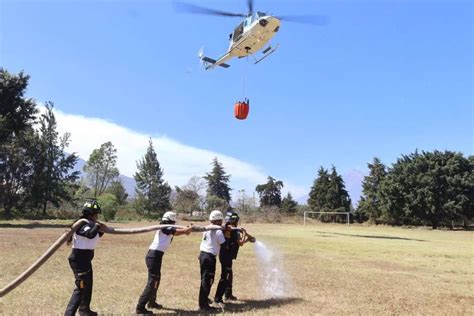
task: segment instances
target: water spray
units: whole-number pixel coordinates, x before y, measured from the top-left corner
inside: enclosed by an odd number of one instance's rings
[[[269,247],[260,241],[255,241],[255,249],[259,270],[259,276],[263,293],[269,298],[276,298],[289,297],[293,291],[292,283],[284,268],[284,263],[282,255],[274,248]]]

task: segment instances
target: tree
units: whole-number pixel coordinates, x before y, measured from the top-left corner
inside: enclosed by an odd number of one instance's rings
[[[27,188],[28,200],[28,204],[34,208],[42,207],[43,215],[46,215],[46,211],[48,203],[52,203],[56,208],[60,206],[61,201],[71,201],[73,197],[70,187],[75,186],[75,182],[79,176],[79,171],[71,172],[78,159],[77,155],[73,154],[67,155],[64,150],[68,147],[69,143],[70,134],[66,133],[60,139],[57,130],[57,123],[53,111],[54,105],[50,102],[46,102],[46,111],[41,116],[39,123],[39,133],[35,140],[34,153],[31,154],[34,158],[33,173],[29,180],[29,184]]]
[[[227,210],[229,207],[229,203],[223,199],[214,195],[208,195],[206,199],[206,209],[208,212],[214,210],[219,210],[223,212]]]
[[[433,229],[452,220],[460,220],[467,221],[473,219],[474,201],[474,176],[473,169],[474,165],[472,156],[465,158],[461,153],[436,151],[430,152],[414,153],[400,157],[389,171],[380,188],[380,198],[385,217],[390,224],[417,224],[430,223]]]
[[[260,205],[264,207],[269,207],[273,206],[280,207],[281,203],[281,190],[284,185],[282,181],[277,181],[272,177],[268,175],[267,182],[268,183],[257,185],[255,190],[259,194],[260,200]]]
[[[117,204],[121,206],[125,205],[127,202],[128,194],[121,180],[119,179],[117,180],[112,181],[108,189],[107,188],[107,192],[115,196]]]
[[[103,215],[105,221],[107,221],[114,220],[119,206],[116,196],[110,193],[105,193],[98,197],[98,201],[101,206],[102,213],[102,217]]]
[[[30,130],[19,133],[9,141],[8,145],[3,146],[2,161],[3,169],[0,175],[0,205],[3,205],[5,216],[9,218],[12,214],[13,209],[20,210],[25,202],[25,197],[24,192],[33,173],[34,148],[31,144],[35,144],[33,140],[36,136],[32,128]]]
[[[200,210],[199,194],[192,190],[185,187],[181,188],[177,186],[175,188],[177,194],[174,203],[174,209],[180,212],[190,214],[192,213],[192,211]]]
[[[229,203],[231,199],[230,192],[230,188],[228,184],[230,180],[230,175],[226,175],[222,164],[218,162],[217,158],[214,158],[213,163],[212,161],[213,168],[211,172],[206,174],[203,178],[206,180],[208,185],[207,192],[208,197],[213,196],[217,197],[223,200],[228,203]]]
[[[336,167],[332,166],[329,181],[330,179],[328,194],[329,198],[328,202],[328,206],[331,210],[335,211],[344,212],[350,212],[351,208],[351,200],[347,191],[345,188],[345,184],[343,178],[337,172]]]
[[[22,72],[16,75],[11,74],[3,68],[0,68],[0,145],[3,145],[11,137],[18,136],[19,133],[30,128],[35,119],[35,116],[37,112],[36,104],[33,99],[24,97],[30,77]]]
[[[309,194],[308,204],[312,211],[327,211],[328,202],[328,198],[327,193],[328,192],[330,183],[328,170],[321,166],[318,171],[318,175],[314,181]]]
[[[386,166],[376,157],[375,157],[372,164],[368,162],[369,175],[364,177],[362,185],[363,190],[362,191],[363,195],[358,205],[356,216],[360,222],[367,220],[367,219],[373,222],[379,222],[382,212],[379,196],[380,186],[387,174]]]
[[[205,192],[207,184],[206,183],[202,177],[194,176],[192,176],[187,183],[184,188],[191,191],[195,192],[199,198],[198,197],[199,206],[198,204],[198,209],[203,210],[206,202],[206,199]]]
[[[139,203],[148,214],[154,212],[160,215],[171,208],[170,200],[171,188],[163,179],[163,171],[160,167],[154,147],[151,139],[150,138],[146,154],[137,164],[138,172],[136,172],[134,176],[136,184],[137,199]]]
[[[296,214],[297,210],[298,203],[294,200],[290,192],[288,192],[288,193],[283,199],[281,204],[281,208],[282,212],[293,215]]]
[[[90,198],[92,190],[88,187],[87,187],[85,179],[81,178],[77,183],[77,188],[74,192],[74,196],[73,199],[72,204],[76,206],[82,205],[86,199]]]
[[[315,179],[309,195],[308,203],[313,211],[349,212],[351,209],[351,201],[348,193],[345,189],[345,185],[343,179],[337,172],[336,168],[333,166],[331,169],[331,173],[329,174],[328,170],[321,167],[318,171],[318,177]]]
[[[0,205],[3,205],[6,217],[11,216],[12,209],[17,206],[21,199],[20,195],[24,190],[25,180],[31,176],[32,170],[31,156],[26,156],[33,151],[27,149],[31,144],[30,139],[35,137],[33,127],[35,116],[37,112],[36,105],[33,99],[24,97],[28,85],[29,77],[22,72],[16,75],[12,75],[4,69],[0,67]]]
[[[111,142],[106,142],[98,149],[94,149],[83,169],[87,174],[87,178],[91,188],[93,189],[94,198],[102,194],[107,188],[111,182],[115,180],[119,176],[119,172],[116,166],[117,157],[115,152],[117,151]]]

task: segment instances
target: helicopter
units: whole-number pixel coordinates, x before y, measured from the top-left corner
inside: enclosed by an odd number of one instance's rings
[[[267,13],[253,10],[254,4],[253,0],[247,0],[248,13],[235,13],[213,9],[181,2],[175,2],[176,8],[180,11],[184,11],[197,14],[203,14],[230,17],[244,17],[242,21],[233,31],[229,36],[230,45],[226,53],[220,57],[216,59],[204,56],[203,48],[199,49],[198,56],[207,71],[218,66],[229,69],[230,65],[226,62],[234,57],[243,58],[252,55],[255,60],[255,64],[260,62],[275,52],[279,46],[278,44],[273,47],[268,43],[275,35],[279,31],[282,21],[286,21],[311,24],[320,25],[324,25],[328,22],[326,16],[319,15],[287,16],[277,16]],[[263,56],[256,58],[254,54],[260,51],[261,49]]]

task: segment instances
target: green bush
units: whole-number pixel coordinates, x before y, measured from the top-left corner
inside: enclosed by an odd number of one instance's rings
[[[106,193],[99,196],[98,201],[100,203],[102,211],[102,216],[106,222],[110,221],[115,219],[116,214],[118,210],[119,205],[117,200],[115,196],[114,195],[109,193]]]

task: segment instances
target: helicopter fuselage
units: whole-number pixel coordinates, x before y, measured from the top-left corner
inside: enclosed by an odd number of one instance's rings
[[[250,17],[244,20],[234,31],[231,37],[230,44],[228,52],[233,56],[240,57],[244,57],[255,53],[262,49],[273,37],[280,28],[280,20],[277,18],[269,15],[267,16],[263,16],[256,18]]]
[[[279,30],[280,26],[280,20],[274,16],[258,13],[255,15],[251,15],[244,19],[242,23],[234,29],[234,32],[230,34],[230,44],[227,52],[216,60],[205,56],[200,51],[199,57],[204,64],[206,70],[211,69],[217,66],[227,68],[230,66],[225,62],[235,57],[242,58],[254,54],[262,49],[273,37]],[[269,47],[262,52],[266,55],[259,60],[261,60],[276,50]]]

